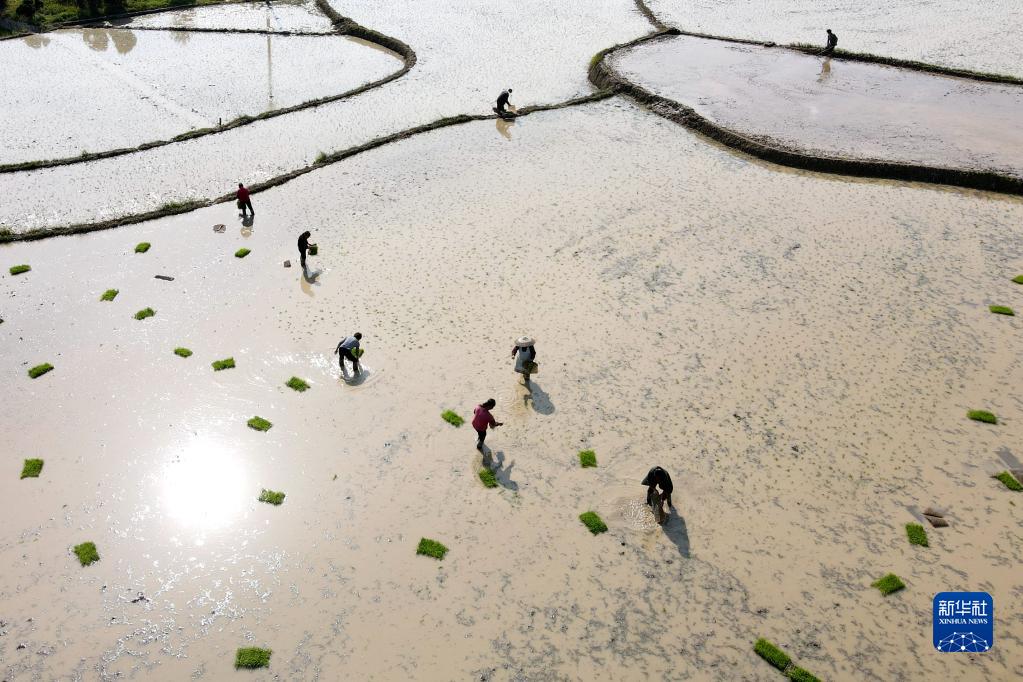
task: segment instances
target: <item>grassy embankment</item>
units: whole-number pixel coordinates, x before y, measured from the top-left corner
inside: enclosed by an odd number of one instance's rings
[[[80,5],[76,0],[0,0],[0,17],[12,20],[44,27],[64,22],[91,19],[116,14],[177,6],[216,4],[223,0],[83,0]]]

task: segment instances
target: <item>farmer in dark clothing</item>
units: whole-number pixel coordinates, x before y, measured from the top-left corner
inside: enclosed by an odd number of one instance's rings
[[[501,92],[497,100],[495,110],[496,108],[497,113],[502,115],[506,113],[506,107],[509,103],[510,94],[512,93],[512,89],[510,88]]]
[[[300,254],[300,264],[304,270],[306,266],[306,257],[309,247],[309,239],[311,235],[310,231],[305,231],[298,237],[298,247]]]
[[[656,466],[650,470],[641,483],[648,486],[647,497],[647,504],[653,506],[655,500],[659,499],[659,503],[657,509],[658,522],[663,524],[666,518],[663,506],[665,500],[668,504],[669,508],[674,509],[671,499],[671,494],[673,490],[673,485],[669,475],[661,466]],[[660,493],[656,492],[658,487],[660,488]]]
[[[837,35],[832,32],[830,28],[826,29],[827,37],[827,42],[826,46],[822,52],[823,55],[831,55],[834,51],[837,45],[838,40]]]
[[[487,432],[488,427],[492,429],[504,424],[500,422],[497,422],[490,412],[496,405],[495,399],[488,399],[487,401],[477,406],[474,410],[474,416],[472,422],[472,426],[476,430],[478,438],[476,446],[476,449],[482,451]]]
[[[254,211],[251,203],[249,190],[240,182],[236,193],[238,208],[242,211],[242,215],[245,216],[246,210],[254,217]]]
[[[348,359],[352,364],[354,374],[360,374],[360,368],[358,354],[353,351],[360,350],[360,341],[362,337],[362,333],[356,332],[355,334],[344,339],[339,343],[335,351],[339,356],[339,364],[343,372],[345,368],[344,360]]]

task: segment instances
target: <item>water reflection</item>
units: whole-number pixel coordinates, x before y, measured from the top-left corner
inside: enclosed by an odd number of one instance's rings
[[[515,122],[498,118],[496,121],[496,127],[499,133],[506,139],[510,141],[512,138],[510,130],[514,123]]]
[[[120,54],[126,54],[132,50],[137,43],[137,38],[132,30],[87,28],[82,30],[81,34],[84,42],[92,49],[98,51],[104,51],[108,49],[110,41],[114,44],[116,51]]]
[[[23,42],[30,47],[36,49],[47,46],[50,42],[50,38],[41,34],[33,34],[23,38]]]
[[[196,541],[201,542],[203,533],[227,526],[238,517],[258,492],[253,492],[244,464],[233,450],[221,443],[200,439],[188,445],[163,471],[161,503],[166,515],[186,529],[197,531]]]
[[[819,71],[817,82],[822,84],[831,78],[831,59],[832,58],[828,57],[823,60],[820,73]]]

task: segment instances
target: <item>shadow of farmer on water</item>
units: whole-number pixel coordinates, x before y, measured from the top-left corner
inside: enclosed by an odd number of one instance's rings
[[[555,408],[552,403],[548,394],[537,384],[535,380],[530,380],[528,386],[529,392],[523,395],[523,402],[525,406],[531,405],[533,410],[539,414],[544,415],[549,415],[555,413]]]
[[[690,542],[685,519],[679,514],[677,510],[671,509],[667,519],[660,527],[664,534],[676,547],[683,558],[690,558]]]
[[[514,491],[518,491],[518,484],[511,479],[511,472],[514,465],[514,461],[509,462],[506,467],[504,464],[505,458],[503,451],[492,452],[488,446],[483,445],[483,464],[493,472],[496,479],[501,486],[507,489]]]

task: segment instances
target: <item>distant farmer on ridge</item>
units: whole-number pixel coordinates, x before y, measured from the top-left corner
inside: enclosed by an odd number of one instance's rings
[[[254,216],[254,211],[251,203],[249,190],[240,182],[236,194],[238,207],[242,212],[243,218],[246,213],[246,207],[250,214]]]
[[[362,336],[361,332],[356,332],[355,334],[344,339],[340,342],[335,350],[335,354],[339,355],[339,365],[344,372],[346,359],[352,363],[354,374],[359,374],[360,370],[359,359],[354,351],[359,350]]]
[[[506,108],[509,103],[510,93],[511,95],[513,89],[509,88],[501,92],[497,98],[495,110],[498,114],[502,115],[506,113]]]
[[[826,29],[827,37],[827,42],[826,46],[822,52],[823,55],[831,55],[834,51],[837,45],[838,40],[837,35],[832,32],[830,28]]]

